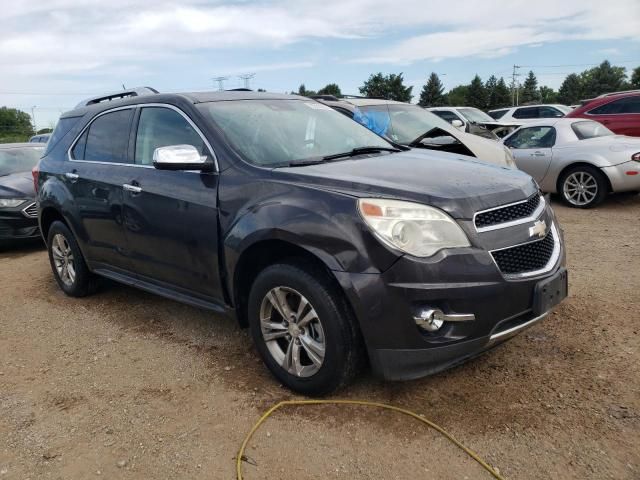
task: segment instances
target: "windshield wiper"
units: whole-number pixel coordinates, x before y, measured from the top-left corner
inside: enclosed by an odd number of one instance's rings
[[[291,167],[313,165],[329,162],[337,159],[356,156],[358,155],[370,153],[376,153],[384,151],[389,152],[399,152],[403,150],[393,147],[371,146],[366,146],[364,147],[357,147],[349,151],[320,157],[308,158],[310,159],[293,160],[285,165]]]

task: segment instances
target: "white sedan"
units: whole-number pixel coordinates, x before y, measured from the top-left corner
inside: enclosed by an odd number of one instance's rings
[[[598,122],[576,118],[545,119],[520,127],[501,141],[512,150],[518,168],[533,176],[544,192],[559,193],[564,201],[571,206],[581,208],[591,208],[602,202],[609,192],[640,191],[640,138],[616,135]]]

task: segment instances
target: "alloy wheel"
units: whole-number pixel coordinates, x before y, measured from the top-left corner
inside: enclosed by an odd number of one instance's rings
[[[280,286],[270,289],[262,300],[260,310],[260,325],[263,338],[269,352],[276,362],[289,373],[298,377],[310,377],[319,371],[324,361],[326,345],[325,336],[321,321],[311,303],[299,292],[289,287]]]
[[[65,285],[70,286],[74,284],[76,277],[76,272],[73,253],[68,241],[62,234],[58,233],[53,238],[51,248],[56,271],[60,279]]]
[[[587,172],[583,171],[577,171],[568,176],[564,182],[563,189],[563,193],[567,201],[572,204],[578,206],[584,206],[589,204],[594,201],[598,193],[598,184],[594,176]]]

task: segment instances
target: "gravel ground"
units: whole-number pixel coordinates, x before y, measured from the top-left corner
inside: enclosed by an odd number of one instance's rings
[[[243,437],[266,408],[279,400],[297,398],[274,382],[258,360],[247,333],[238,329],[232,321],[120,285],[106,284],[97,295],[83,299],[66,298],[54,283],[43,248],[35,244],[0,252],[0,480],[117,478],[130,479],[235,479],[234,458]],[[596,210],[578,211],[555,205],[566,236],[570,274],[570,297],[545,321],[493,351],[446,373],[408,383],[381,383],[366,373],[338,397],[387,402],[414,410],[444,427],[511,479],[640,479],[640,309],[639,196],[618,196]],[[467,479],[489,478],[488,474],[442,438],[415,421],[389,413],[351,407],[315,406],[277,412],[257,433],[246,452],[253,464],[244,463],[245,479],[404,479],[408,478]]]

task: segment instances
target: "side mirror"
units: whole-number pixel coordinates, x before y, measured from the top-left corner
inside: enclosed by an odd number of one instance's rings
[[[205,172],[213,171],[213,161],[207,156],[202,156],[194,146],[185,144],[183,145],[174,145],[156,148],[153,155],[153,164],[156,169],[163,170],[197,170]]]
[[[452,126],[453,126],[459,129],[464,130],[464,124],[461,120],[457,119],[455,119],[451,121]]]

